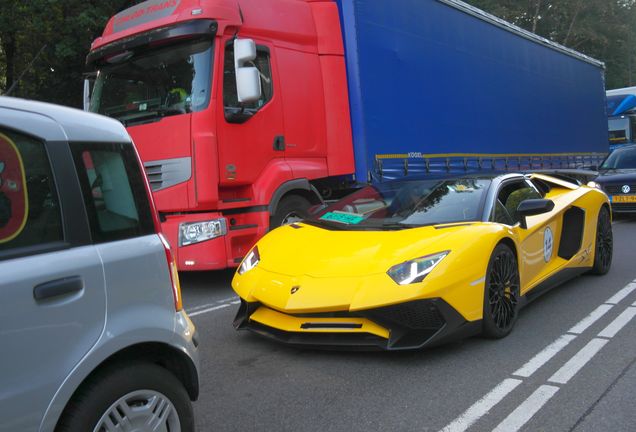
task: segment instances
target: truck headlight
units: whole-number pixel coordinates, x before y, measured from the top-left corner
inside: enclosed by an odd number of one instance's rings
[[[256,267],[260,260],[260,256],[259,254],[258,247],[254,245],[254,247],[243,260],[238,270],[238,274],[241,275],[251,270]]]
[[[179,225],[179,246],[185,246],[201,242],[225,235],[227,231],[225,219],[217,219],[213,220],[189,223],[183,223]]]
[[[394,281],[400,285],[406,285],[421,282],[441,261],[445,257],[451,252],[449,251],[444,251],[442,252],[425,256],[408,261],[394,266],[389,269],[387,273]]]

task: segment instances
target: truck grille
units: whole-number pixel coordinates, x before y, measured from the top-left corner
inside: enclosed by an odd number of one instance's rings
[[[185,157],[183,158],[178,158],[152,161],[144,163],[145,172],[153,192],[161,190],[189,180],[191,177],[191,157]]]

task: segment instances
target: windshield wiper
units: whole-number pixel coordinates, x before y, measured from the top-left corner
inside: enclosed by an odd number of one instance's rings
[[[393,222],[394,223],[384,223],[380,226],[382,229],[393,230],[399,230],[412,228],[417,227],[417,225],[407,224],[405,224]]]
[[[163,107],[159,107],[152,110],[141,112],[140,115],[132,116],[128,118],[125,118],[117,116],[111,116],[121,122],[124,126],[128,126],[133,124],[146,122],[158,120],[167,116],[174,115],[190,113],[192,111],[188,108]]]

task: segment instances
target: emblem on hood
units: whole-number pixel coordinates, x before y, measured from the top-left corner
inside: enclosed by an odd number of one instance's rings
[[[295,286],[291,288],[290,292],[291,294],[295,294],[300,288],[300,286]]]
[[[628,185],[623,185],[621,189],[621,190],[624,194],[628,194],[631,190],[630,186]]]

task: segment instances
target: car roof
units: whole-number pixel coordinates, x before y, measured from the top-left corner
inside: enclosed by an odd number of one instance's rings
[[[111,118],[73,108],[48,103],[3,96],[0,96],[0,125],[21,130],[49,141],[131,143],[131,139],[124,127],[120,122]]]
[[[636,144],[630,144],[628,145],[622,145],[619,147],[615,148],[612,153],[615,152],[629,150],[636,150]]]

